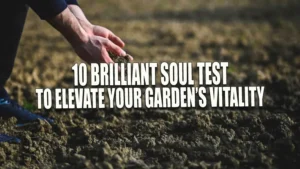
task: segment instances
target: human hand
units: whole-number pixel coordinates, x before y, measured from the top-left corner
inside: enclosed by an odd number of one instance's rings
[[[81,44],[77,44],[73,45],[71,41],[71,43],[75,51],[80,58],[89,63],[114,63],[112,59],[110,57],[108,53],[109,50],[111,52],[118,56],[126,56],[126,52],[119,47],[108,39],[103,37],[92,35],[88,35],[87,39]]]
[[[108,53],[109,52],[111,52],[117,56],[123,57],[126,56],[126,53],[122,48],[125,46],[125,43],[117,36],[111,31],[101,26],[93,25],[87,22],[81,22],[79,21],[82,27],[85,31],[86,32],[88,37],[86,41],[81,45],[78,46],[76,45],[73,46],[78,56],[89,63],[99,62],[104,63],[113,63],[113,61],[110,57]],[[134,59],[129,55],[127,55],[131,61],[132,60]]]
[[[72,13],[73,13],[83,30],[87,33],[88,37],[83,46],[93,46],[99,49],[95,49],[93,52],[96,54],[91,54],[91,53],[87,51],[92,49],[82,47],[78,47],[78,45],[74,45],[74,48],[76,52],[82,59],[87,60],[89,61],[87,62],[94,62],[98,60],[102,62],[108,63],[112,63],[112,59],[109,56],[108,51],[116,55],[117,56],[124,56],[127,54],[124,52],[120,52],[123,50],[120,48],[124,48],[125,44],[122,40],[111,31],[108,29],[104,27],[96,25],[94,25],[88,20],[83,12],[79,6],[75,5],[68,5],[68,7]],[[127,55],[130,60],[134,60],[133,59],[132,57]],[[97,54],[98,51],[98,56]],[[92,56],[95,55],[94,57]]]
[[[125,46],[125,43],[117,36],[111,31],[104,27],[95,25],[92,25],[92,32],[94,35],[103,37],[108,39],[114,43],[115,44],[122,48]]]
[[[113,63],[113,61],[109,56],[108,52],[112,52],[114,54],[118,56],[126,56],[126,52],[121,48],[125,45],[123,41],[106,28],[98,26],[95,26],[91,24],[84,19],[76,18],[68,8],[54,18],[47,21],[52,25],[52,26],[61,32],[72,46],[79,57],[85,61],[89,63]]]

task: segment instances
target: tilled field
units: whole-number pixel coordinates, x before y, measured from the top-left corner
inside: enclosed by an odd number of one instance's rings
[[[135,62],[149,62],[174,61],[189,62],[212,61],[229,61],[228,80],[229,84],[234,86],[253,85],[265,86],[264,107],[259,109],[250,108],[238,109],[139,109],[72,111],[47,111],[43,114],[55,118],[56,122],[52,126],[42,121],[24,127],[15,127],[16,120],[12,118],[8,121],[0,120],[0,132],[16,136],[22,140],[21,144],[0,143],[0,165],[5,168],[175,168],[299,168],[300,164],[300,68],[300,33],[299,29],[300,5],[298,1],[251,1],[245,0],[237,1],[231,0],[227,1],[217,0],[212,1],[182,0],[170,1],[166,0],[142,1],[138,0],[126,1],[117,0],[99,1],[86,0],[80,4],[92,22],[109,28],[127,42],[125,50],[135,58]],[[37,112],[35,88],[72,87],[73,77],[71,66],[80,62],[67,42],[52,28],[47,23],[40,21],[34,13],[30,11],[12,76],[6,87],[15,99],[27,108]]]

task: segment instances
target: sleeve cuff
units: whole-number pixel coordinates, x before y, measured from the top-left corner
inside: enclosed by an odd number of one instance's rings
[[[65,0],[27,0],[28,5],[32,8],[42,20],[46,20],[54,17],[63,11],[67,8],[67,4]]]
[[[74,5],[78,5],[79,7],[78,1],[76,0],[66,0],[66,2],[68,5],[73,4]]]

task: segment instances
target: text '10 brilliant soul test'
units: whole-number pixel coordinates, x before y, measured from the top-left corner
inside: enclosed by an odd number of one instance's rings
[[[55,99],[55,109],[79,109],[114,108],[144,108],[179,108],[204,107],[208,106],[215,107],[259,107],[263,106],[263,102],[264,86],[229,86],[227,83],[227,76],[228,62],[199,62],[194,65],[191,63],[143,63],[99,64],[91,64],[89,72],[87,64],[75,64],[72,68],[74,75],[74,84],[75,88],[61,89],[55,89],[54,95]],[[52,107],[52,90],[37,89],[38,98],[38,107],[49,109]]]

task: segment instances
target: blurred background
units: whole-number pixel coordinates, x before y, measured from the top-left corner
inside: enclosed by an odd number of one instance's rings
[[[183,61],[188,62],[211,61],[229,61],[228,77],[229,85],[265,85],[264,108],[257,110],[177,110],[127,110],[119,115],[101,111],[90,117],[81,114],[50,111],[52,116],[59,120],[58,132],[55,130],[46,135],[40,134],[37,139],[34,132],[19,130],[26,133],[34,140],[43,140],[54,149],[48,150],[49,146],[39,145],[35,147],[44,156],[37,156],[36,152],[29,152],[12,157],[10,163],[14,164],[15,159],[24,159],[31,157],[31,165],[47,164],[51,166],[57,165],[64,168],[66,162],[72,166],[77,162],[84,165],[113,160],[113,154],[102,152],[114,152],[120,155],[120,165],[130,167],[129,160],[137,166],[162,167],[171,166],[181,168],[185,166],[200,168],[210,167],[239,168],[249,168],[253,167],[272,168],[295,167],[299,166],[300,152],[300,116],[300,4],[300,0],[143,0],[78,0],[87,17],[92,23],[107,27],[126,42],[125,50],[135,58],[135,62]],[[34,12],[30,11],[20,45],[12,76],[7,85],[8,90],[23,106],[36,110],[35,88],[72,87],[73,79],[71,68],[75,63],[81,62],[65,39],[53,28],[44,21],[40,20]],[[75,151],[86,158],[69,153]],[[25,139],[21,133],[13,131],[19,136]],[[16,151],[24,151],[21,145]],[[54,153],[66,155],[62,157]],[[49,135],[55,138],[47,139]],[[56,147],[58,143],[64,145]],[[99,146],[99,142],[106,144]],[[71,136],[67,133],[76,133]],[[33,159],[32,154],[36,155]]]
[[[141,0],[132,0],[128,1],[116,0],[105,1],[99,0],[78,0],[88,19],[93,23],[106,27],[122,38],[126,43],[125,50],[134,57],[136,62],[184,61],[230,61],[232,70],[239,69],[237,73],[242,77],[247,76],[240,72],[243,66],[253,65],[261,78],[271,78],[271,73],[278,70],[278,75],[300,64],[299,33],[299,18],[300,8],[299,1],[295,0],[216,0],[209,1],[195,0],[155,0],[151,1]],[[75,62],[80,62],[70,46],[60,34],[45,22],[40,19],[30,10],[18,54],[14,71],[10,84],[20,89],[27,89],[32,86],[43,87],[68,86],[71,76],[67,73],[71,73],[70,68]],[[279,68],[278,62],[290,65],[283,69]],[[252,66],[244,69],[252,69]]]

